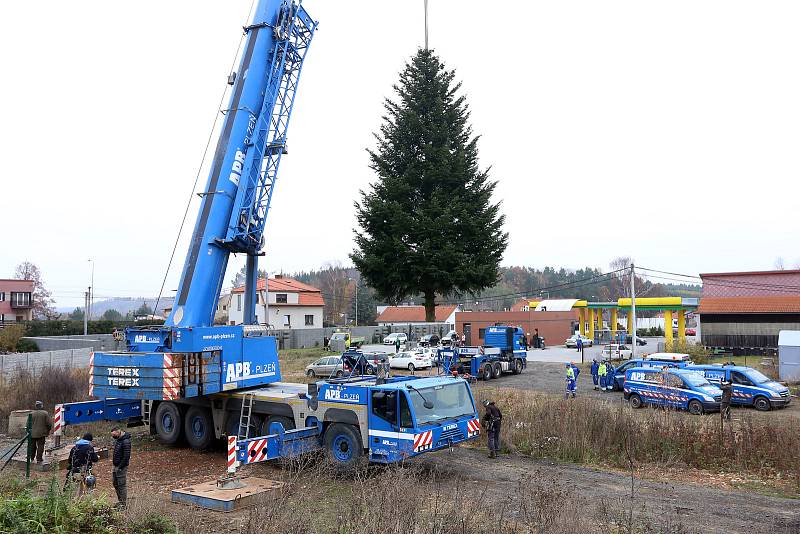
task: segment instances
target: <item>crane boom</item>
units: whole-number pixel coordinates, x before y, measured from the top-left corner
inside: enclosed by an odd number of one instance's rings
[[[253,324],[255,316],[255,281],[257,269],[257,257],[263,244],[263,231],[281,158],[286,146],[286,134],[301,70],[305,56],[317,25],[300,4],[286,0],[260,0],[250,25],[245,28],[247,38],[220,135],[205,190],[200,193],[202,200],[180,281],[173,310],[166,325],[199,327],[211,325],[230,253],[243,253],[248,255],[245,297],[245,324]]]

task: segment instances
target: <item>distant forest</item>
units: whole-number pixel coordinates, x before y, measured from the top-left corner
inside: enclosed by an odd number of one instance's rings
[[[622,270],[631,262],[628,258],[619,258],[612,263],[608,272],[589,267],[575,270],[551,267],[539,268],[515,266],[501,268],[501,278],[496,285],[477,294],[441,296],[437,298],[437,304],[459,304],[465,310],[498,311],[508,309],[516,302],[523,298],[580,298],[595,301],[611,301],[630,296],[630,273]],[[381,302],[370,287],[361,282],[359,273],[355,268],[329,264],[319,270],[300,272],[287,275],[321,289],[325,301],[324,320],[326,325],[353,324],[356,316],[356,285],[358,292],[358,325],[374,324],[376,316],[376,306],[383,304],[423,304],[419,294],[397,303]],[[655,297],[666,296],[699,297],[701,286],[689,284],[666,284],[654,282],[636,275],[636,297]]]

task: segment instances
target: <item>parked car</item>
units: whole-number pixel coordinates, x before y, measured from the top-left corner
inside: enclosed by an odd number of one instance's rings
[[[329,357],[324,357],[306,366],[305,371],[307,376],[312,377],[327,377],[332,376],[339,377],[343,376],[344,372],[343,364],[341,356],[327,356]]]
[[[457,345],[460,340],[460,336],[455,330],[451,330],[443,336],[440,342],[443,347],[451,346],[455,342]]]
[[[397,339],[401,340],[400,341],[401,345],[406,343],[408,339],[408,334],[395,332],[388,335],[384,338],[382,343],[385,345],[394,345]]]
[[[640,336],[637,336],[636,340],[637,342],[637,346],[642,346],[647,345],[647,340]],[[631,334],[627,334],[625,343],[629,345],[632,344],[632,336]]]
[[[415,352],[421,354],[426,357],[430,360],[432,366],[438,366],[438,347],[419,347],[415,349]]]
[[[390,368],[408,369],[409,371],[413,371],[417,369],[430,368],[431,366],[431,358],[426,354],[414,351],[402,351],[398,353],[389,355]]]
[[[692,328],[686,328],[685,331],[685,335],[688,336],[696,336],[696,329]]]
[[[567,348],[577,348],[577,342],[578,338],[582,338],[583,346],[585,347],[589,347],[593,346],[593,340],[585,336],[578,334],[576,334],[566,339],[565,344]]]
[[[601,354],[602,358],[615,360],[622,359],[630,359],[632,355],[632,350],[628,346],[624,345],[612,344],[603,347]]]
[[[421,337],[418,343],[418,345],[422,347],[435,346],[440,343],[440,337],[436,334],[426,334]]]

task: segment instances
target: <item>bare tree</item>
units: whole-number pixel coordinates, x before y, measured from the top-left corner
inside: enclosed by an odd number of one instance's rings
[[[775,260],[773,265],[775,270],[786,270],[784,258],[782,257],[777,257]]]
[[[55,302],[50,292],[44,286],[40,270],[37,265],[28,261],[24,261],[16,267],[14,278],[33,281],[32,308],[34,318],[39,319],[45,319],[55,316],[55,312],[53,305]]]
[[[334,324],[341,324],[344,320],[344,315],[350,309],[350,305],[355,289],[355,284],[348,275],[348,270],[342,267],[339,262],[325,264],[319,274],[319,285],[325,301],[325,310],[329,323]]]

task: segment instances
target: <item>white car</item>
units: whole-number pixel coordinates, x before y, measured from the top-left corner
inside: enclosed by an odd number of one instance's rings
[[[611,344],[606,346],[602,348],[601,357],[604,359],[609,359],[613,360],[618,359],[630,359],[632,356],[632,350],[626,345]]]
[[[585,336],[578,334],[576,334],[566,339],[565,344],[567,348],[577,348],[577,342],[578,338],[581,338],[584,347],[591,347],[593,344],[593,340]]]
[[[395,345],[396,340],[399,339],[402,346],[406,343],[408,338],[406,333],[399,333],[395,332],[388,335],[383,339],[383,345]]]
[[[424,353],[408,351],[403,351],[396,354],[390,354],[389,358],[390,368],[407,369],[412,372],[416,369],[431,368],[431,361],[430,356],[424,354]]]
[[[415,353],[421,354],[428,359],[431,365],[434,365],[437,359],[438,351],[438,347],[419,347],[415,349]]]

